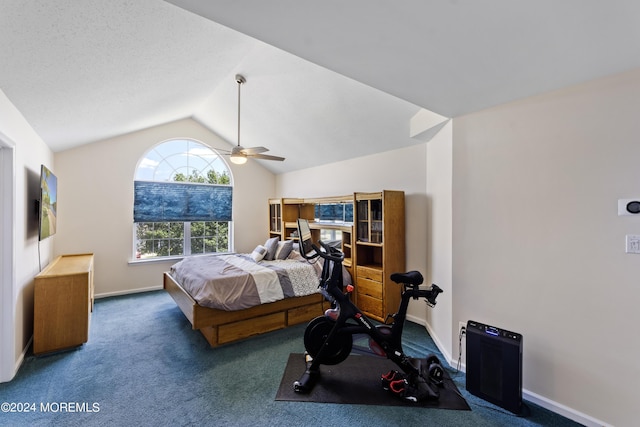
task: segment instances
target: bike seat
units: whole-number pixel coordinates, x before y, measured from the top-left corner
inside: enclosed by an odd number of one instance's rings
[[[417,271],[410,271],[405,273],[395,273],[391,274],[390,279],[396,283],[400,284],[419,285],[423,283],[423,277],[421,273]]]

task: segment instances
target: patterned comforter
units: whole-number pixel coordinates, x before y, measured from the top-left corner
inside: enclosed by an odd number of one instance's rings
[[[171,267],[170,274],[192,297],[200,305],[212,308],[229,311],[239,310],[291,297],[308,295],[319,291],[318,287],[321,270],[321,262],[311,264],[301,257],[292,259],[255,262],[248,254],[231,254],[229,255],[210,255],[185,258]]]

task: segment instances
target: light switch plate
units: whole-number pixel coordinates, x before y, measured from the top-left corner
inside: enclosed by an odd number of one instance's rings
[[[640,254],[640,235],[626,235],[626,253],[629,253]]]

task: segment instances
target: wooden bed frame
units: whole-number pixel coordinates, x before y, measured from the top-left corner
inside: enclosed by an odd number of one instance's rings
[[[226,311],[200,306],[174,279],[169,273],[165,271],[163,283],[164,288],[171,296],[192,325],[192,328],[200,331],[210,345],[214,347],[243,339],[251,336],[276,330],[308,321],[323,313],[328,304],[324,304],[324,299],[320,293],[306,296],[288,298],[278,301],[237,311]]]

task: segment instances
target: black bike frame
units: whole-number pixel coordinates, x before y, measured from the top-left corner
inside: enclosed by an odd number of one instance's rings
[[[321,348],[314,358],[308,370],[312,374],[320,368],[323,350],[329,349],[326,343],[331,341],[336,334],[346,334],[350,335],[363,334],[369,335],[384,351],[389,359],[398,365],[407,374],[411,376],[420,374],[419,370],[412,364],[409,358],[403,352],[401,340],[407,310],[410,299],[428,298],[432,292],[428,290],[423,290],[403,284],[401,302],[398,312],[392,316],[394,321],[390,328],[391,334],[381,334],[375,324],[355,305],[351,301],[349,297],[342,289],[342,261],[343,255],[339,253],[322,253],[318,248],[314,248],[319,255],[325,259],[320,286],[335,300],[339,310],[339,314],[334,326],[326,338]],[[355,325],[346,323],[351,319],[358,323]],[[323,247],[328,248],[321,241]],[[330,261],[333,265],[331,269]]]

